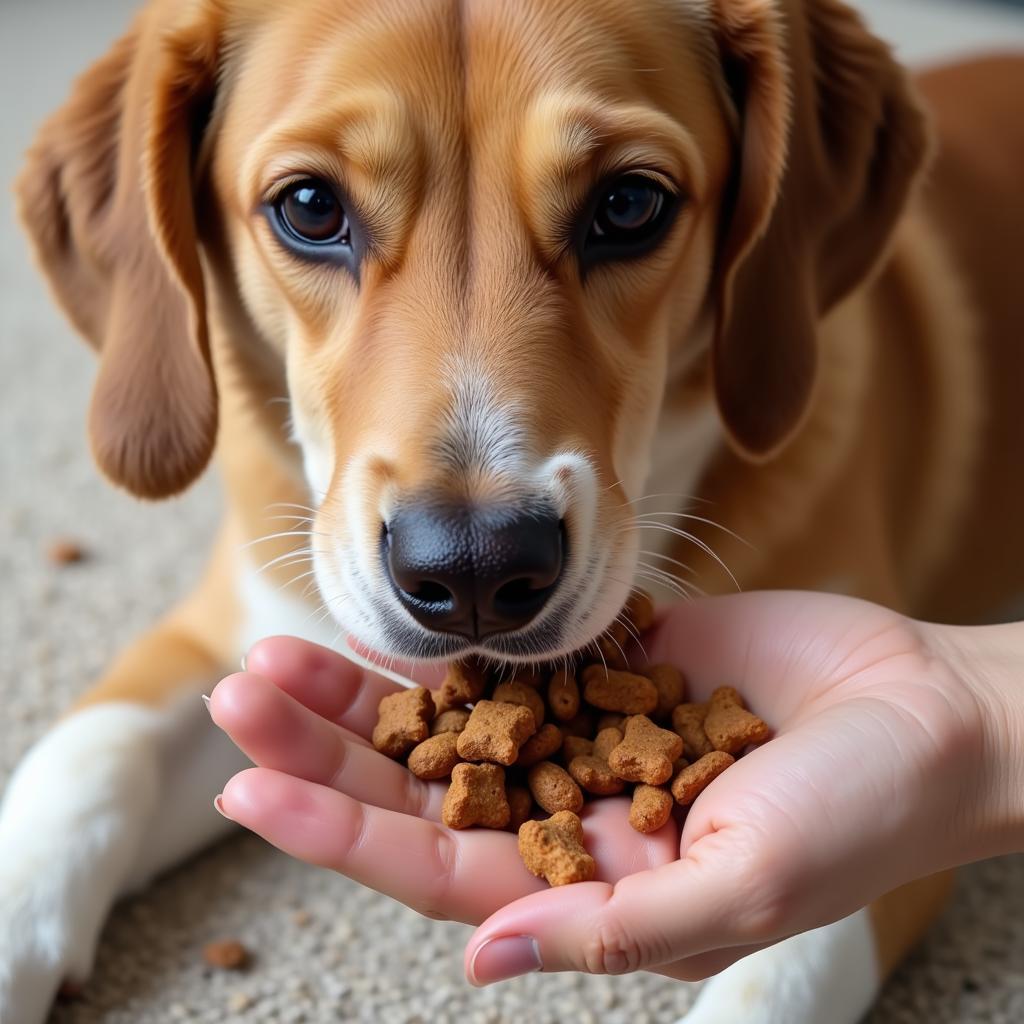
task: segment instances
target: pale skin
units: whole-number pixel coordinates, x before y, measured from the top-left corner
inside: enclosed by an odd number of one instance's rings
[[[703,793],[686,816],[648,837],[630,829],[626,798],[595,801],[584,810],[585,840],[598,865],[598,881],[551,889],[525,871],[512,834],[484,830],[452,832],[438,823],[444,783],[422,783],[368,745],[379,699],[398,687],[327,650],[288,637],[263,640],[248,655],[246,672],[226,677],[213,692],[210,713],[257,765],[229,780],[219,801],[221,812],[294,856],[336,870],[427,915],[479,925],[466,948],[466,977],[482,985],[531,970],[619,973],[645,969],[688,981],[711,976],[759,947],[837,920],[904,883],[950,867],[1024,848],[1024,624],[971,628],[925,625],[865,602],[827,594],[751,593],[678,605],[666,612],[644,643],[650,660],[677,663],[688,675],[691,699],[701,700],[723,681],[735,686],[774,728],[774,739],[742,759]]]

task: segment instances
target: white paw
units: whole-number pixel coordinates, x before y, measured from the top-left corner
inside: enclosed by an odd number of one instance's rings
[[[0,830],[0,1020],[5,1024],[38,1024],[45,1019],[58,988],[65,977],[81,982],[91,971],[102,908],[90,907],[89,892],[68,893],[65,873],[50,868],[58,854],[51,841],[26,841],[21,837],[8,839]],[[68,835],[65,841],[73,845],[75,836]]]
[[[799,935],[747,957],[705,983],[692,1010],[676,1024],[856,1024],[867,1011],[880,987],[869,911],[865,909],[832,925]]]

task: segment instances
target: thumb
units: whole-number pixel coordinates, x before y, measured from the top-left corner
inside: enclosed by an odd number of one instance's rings
[[[575,884],[532,894],[499,909],[476,930],[465,951],[466,979],[479,986],[534,971],[577,971],[594,974],[620,974],[657,967],[713,950],[768,941],[781,924],[774,899],[759,892],[771,871],[758,864],[752,837],[740,839],[737,828],[728,828],[708,834],[692,846],[684,859],[628,876],[613,885],[595,882]]]

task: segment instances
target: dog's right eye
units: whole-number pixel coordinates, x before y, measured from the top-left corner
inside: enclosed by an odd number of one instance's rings
[[[300,242],[314,245],[351,244],[351,232],[347,216],[333,189],[324,182],[309,178],[289,186],[276,202],[275,209],[283,227]]]

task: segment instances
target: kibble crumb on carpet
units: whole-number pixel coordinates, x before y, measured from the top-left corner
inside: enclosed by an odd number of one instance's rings
[[[291,860],[250,836],[239,836],[197,857],[117,908],[103,934],[94,974],[80,1000],[56,1007],[50,1024],[129,1024],[358,1021],[373,1024],[586,1024],[666,1024],[688,1007],[694,989],[647,975],[624,978],[533,976],[478,992],[462,978],[462,950],[469,929],[423,919],[395,902],[341,878]],[[158,506],[141,505],[103,484],[91,463],[83,433],[94,360],[61,319],[29,263],[7,200],[0,212],[0,553],[0,785],[28,746],[123,646],[187,590],[201,569],[220,495],[210,476],[184,498]],[[918,952],[889,983],[869,1024],[1021,1024],[1024,1015],[1024,855],[978,865],[962,872],[955,902]],[[123,29],[135,4],[129,0],[5,0],[0,7],[0,172],[5,194],[36,123],[61,101],[74,75]],[[974,3],[936,6],[935,49],[993,39],[1006,45],[1024,36],[1024,18],[976,11]],[[901,31],[905,23],[912,57],[922,45],[922,0],[877,0],[865,6]],[[252,961],[241,971],[215,970],[202,957],[207,942],[237,938]],[[52,550],[58,540],[78,546],[80,558]]]

